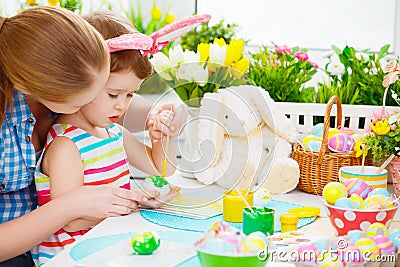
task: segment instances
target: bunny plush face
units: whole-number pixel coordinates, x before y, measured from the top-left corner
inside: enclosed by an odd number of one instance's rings
[[[221,95],[220,102],[217,104],[221,106],[216,115],[216,117],[220,123],[221,122],[224,127],[226,134],[232,137],[241,137],[246,136],[257,128],[261,122],[261,118],[260,117],[254,108],[250,106],[248,102],[242,97],[233,91],[229,90],[221,90],[217,93]]]

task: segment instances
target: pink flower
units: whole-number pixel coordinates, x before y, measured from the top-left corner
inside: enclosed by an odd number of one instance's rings
[[[392,131],[396,130],[397,126],[394,124],[390,125],[391,132]]]
[[[318,66],[316,62],[309,61],[313,67],[314,69],[318,69],[319,66]]]
[[[286,45],[280,46],[276,45],[275,48],[276,52],[279,54],[290,54],[292,53],[292,49]]]
[[[298,53],[297,51],[294,55],[297,59],[303,62],[307,61],[308,60],[308,56],[306,52],[300,51]]]

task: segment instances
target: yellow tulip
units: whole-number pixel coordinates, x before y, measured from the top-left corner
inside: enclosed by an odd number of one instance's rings
[[[232,40],[228,46],[227,47],[227,52],[224,64],[229,66],[233,63],[237,61],[241,58],[244,46],[244,41],[240,39],[236,40]]]
[[[237,62],[233,64],[233,68],[237,70],[242,74],[244,74],[247,70],[250,64],[249,60],[245,57],[244,57],[238,61]]]
[[[201,43],[197,45],[197,50],[200,54],[200,61],[203,62],[207,61],[209,57],[210,49],[210,44],[203,43]]]
[[[226,44],[225,40],[222,38],[214,38],[214,44],[217,44],[221,47],[225,46]]]
[[[58,0],[48,0],[48,4],[51,6],[56,6],[58,2]]]
[[[165,20],[167,24],[169,24],[173,22],[174,20],[175,22],[175,18],[174,14],[170,13],[167,13],[166,16]]]
[[[151,13],[152,19],[156,20],[157,21],[161,20],[162,12],[162,10],[156,6],[154,5],[152,9],[151,8]]]
[[[37,4],[36,3],[36,1],[34,0],[26,0],[26,4],[31,5]]]
[[[374,133],[378,135],[383,135],[387,134],[390,130],[390,126],[388,122],[388,119],[383,120],[385,121],[379,120],[375,123],[375,126],[372,122],[370,125],[370,126]]]

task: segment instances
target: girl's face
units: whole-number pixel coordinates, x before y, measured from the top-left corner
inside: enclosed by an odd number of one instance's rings
[[[82,93],[78,95],[73,96],[68,102],[64,103],[59,103],[45,100],[39,98],[38,100],[44,105],[52,111],[56,113],[65,114],[71,114],[77,112],[80,108],[89,103],[98,96],[100,92],[102,92],[107,81],[109,76],[109,66],[108,66],[98,73],[97,74],[91,87],[90,87]]]
[[[95,126],[105,128],[114,123],[118,122],[120,117],[125,113],[135,93],[139,88],[143,80],[138,78],[134,72],[127,72],[123,73],[111,73],[103,91],[91,102],[80,109],[79,113],[90,123]]]

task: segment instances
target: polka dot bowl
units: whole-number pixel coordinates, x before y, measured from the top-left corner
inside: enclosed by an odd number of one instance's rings
[[[388,229],[399,207],[398,203],[394,203],[394,207],[389,209],[379,210],[374,211],[372,210],[361,210],[341,208],[335,207],[325,203],[326,212],[329,218],[332,225],[336,231],[336,235],[341,236],[347,235],[348,231],[353,230],[359,230],[366,231],[370,224],[376,222],[380,222],[386,225]]]

